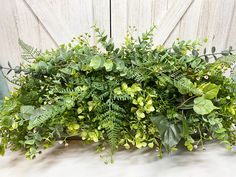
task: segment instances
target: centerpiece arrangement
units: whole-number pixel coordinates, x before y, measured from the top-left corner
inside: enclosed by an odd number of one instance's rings
[[[23,50],[24,63],[14,68],[9,64],[9,68],[1,67],[1,70],[6,69],[16,74],[11,81],[18,86],[4,101],[0,109],[0,154],[4,155],[5,149],[9,148],[14,151],[23,150],[27,158],[32,159],[45,148],[52,146],[55,141],[59,140],[66,144],[69,137],[79,137],[82,141],[91,142],[96,142],[99,150],[109,150],[111,155],[119,148],[123,147],[127,149],[132,147],[141,148],[149,148],[158,150],[158,156],[162,156],[163,151],[170,152],[176,150],[176,146],[181,142],[191,151],[199,147],[203,147],[205,141],[216,139],[225,144],[228,150],[236,143],[236,133],[234,127],[236,120],[235,112],[236,108],[236,87],[234,79],[225,75],[226,70],[233,74],[232,64],[236,61],[232,47],[217,54],[214,46],[208,55],[206,49],[201,56],[199,52],[200,44],[195,41],[182,41],[178,40],[169,48],[154,45],[152,36],[154,27],[136,39],[129,32],[125,38],[124,43],[120,48],[115,48],[114,43],[105,34],[95,27],[98,42],[94,45],[90,44],[90,35],[86,34],[73,39],[68,45],[62,45],[56,50],[46,51],[42,53],[20,40],[19,42]],[[212,58],[215,62],[209,62]]]

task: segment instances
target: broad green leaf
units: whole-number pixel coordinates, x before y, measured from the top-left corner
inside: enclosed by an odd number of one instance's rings
[[[103,66],[104,62],[104,58],[103,58],[100,56],[97,55],[95,56],[91,59],[90,66],[94,69],[98,69]]]
[[[219,91],[220,87],[220,85],[212,84],[213,83],[209,83],[205,85],[203,89],[204,97],[204,98],[208,99],[212,99],[216,97]]]
[[[113,65],[113,63],[111,59],[107,59],[104,64],[104,66],[107,72],[108,71],[112,71]]]
[[[151,121],[156,125],[161,136],[161,141],[162,139],[163,144],[167,150],[169,150],[173,147],[178,144],[181,139],[181,134],[182,128],[180,124],[174,124],[169,122],[167,118],[163,115],[157,115],[159,116],[155,116],[151,117]]]
[[[213,111],[213,110],[218,109],[218,108],[214,106],[211,100],[206,99],[203,97],[199,97],[194,99],[194,104],[193,108],[196,113],[202,115],[208,114]]]

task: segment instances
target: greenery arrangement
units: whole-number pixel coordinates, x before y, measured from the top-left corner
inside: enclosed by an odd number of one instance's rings
[[[153,28],[136,39],[129,32],[124,43],[120,48],[115,48],[113,42],[105,34],[95,27],[97,35],[97,45],[90,45],[89,34],[75,38],[67,45],[62,45],[56,50],[47,51],[43,53],[19,40],[24,52],[23,57],[26,62],[14,68],[9,64],[9,72],[14,71],[16,77],[11,81],[20,86],[6,98],[0,110],[0,134],[1,138],[0,153],[4,156],[5,149],[9,148],[14,151],[23,150],[27,158],[32,159],[44,148],[52,146],[55,141],[59,140],[67,145],[67,138],[77,136],[86,142],[97,142],[99,151],[107,150],[111,155],[120,147],[128,149],[132,147],[141,148],[147,147],[156,149],[161,158],[163,150],[169,152],[176,150],[176,146],[181,142],[191,151],[200,147],[208,140],[217,139],[224,143],[229,150],[236,143],[236,134],[234,126],[236,121],[235,111],[236,89],[235,81],[230,77],[224,75],[226,70],[232,71],[232,65],[236,60],[231,46],[228,50],[217,53],[214,46],[210,54],[206,54],[206,49],[203,55],[199,55],[200,44],[195,41],[176,41],[170,49],[163,46],[154,46],[152,40]],[[210,58],[215,58],[215,62],[208,62]]]

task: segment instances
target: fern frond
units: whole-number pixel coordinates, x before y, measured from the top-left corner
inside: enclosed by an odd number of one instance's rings
[[[185,94],[192,93],[196,95],[202,95],[202,91],[196,88],[192,82],[190,82],[192,81],[188,79],[185,77],[180,78],[182,79],[176,80],[174,82],[174,86],[178,89],[181,94]]]
[[[108,91],[106,92],[105,92],[98,97],[102,100],[104,100],[104,98],[108,97],[110,93]]]
[[[119,95],[114,95],[114,100],[123,101],[131,100],[131,99],[130,95],[126,94],[123,94]]]
[[[135,81],[140,83],[141,82],[147,79],[148,77],[149,76],[145,75],[145,72],[141,72],[139,68],[137,67],[138,68],[126,70],[126,76],[124,76],[128,79],[134,79]]]
[[[68,94],[70,94],[76,91],[74,89],[66,88],[58,89],[58,88],[52,91],[55,93],[66,94],[70,95]]]
[[[21,55],[23,59],[27,61],[31,59],[34,59],[40,55],[41,51],[27,44],[20,39],[19,38],[18,42],[20,46],[23,51],[23,53]]]
[[[34,128],[34,127],[38,127],[39,126],[45,122],[49,119],[52,118],[61,113],[64,112],[65,108],[64,106],[56,105],[48,105],[44,106],[35,110],[36,111],[35,114],[33,114],[30,118],[29,124],[27,128],[30,130]]]

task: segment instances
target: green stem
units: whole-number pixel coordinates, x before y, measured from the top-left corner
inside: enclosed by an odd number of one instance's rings
[[[197,127],[199,132],[201,145],[202,147],[203,150],[204,148],[204,146],[202,137],[202,133],[199,125],[198,127]]]
[[[177,107],[177,109],[179,109],[187,102],[192,99],[196,97],[197,96],[193,96],[189,98],[182,103],[182,104]],[[192,105],[191,104],[191,106],[192,106]]]

